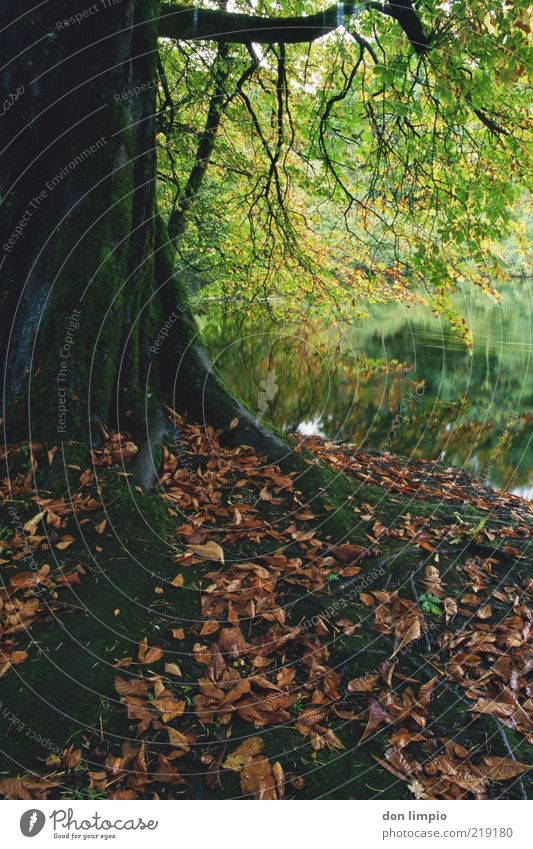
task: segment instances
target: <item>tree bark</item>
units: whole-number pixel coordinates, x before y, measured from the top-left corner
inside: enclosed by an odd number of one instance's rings
[[[310,41],[338,27],[355,8],[350,2],[307,17],[267,19],[210,9],[191,9],[164,4],[162,14],[158,0],[97,0],[91,7],[83,0],[38,4],[23,0],[15,11],[0,11],[6,92],[0,129],[0,246],[0,351],[4,362],[3,401],[12,410],[6,421],[6,439],[25,437],[53,440],[85,439],[97,423],[123,428],[141,427],[162,396],[176,409],[223,428],[237,417],[240,423],[231,429],[232,439],[280,454],[286,447],[235,400],[212,370],[187,304],[187,295],[174,272],[174,254],[166,226],[158,216],[155,197],[155,102],[158,34],[179,38],[208,38],[220,41]],[[369,4],[398,19],[417,50],[421,46],[421,26],[409,0],[391,4]],[[214,96],[194,178],[200,180],[212,143],[220,101]]]
[[[24,92],[5,114],[1,132],[0,177],[4,201],[1,212],[0,344],[3,356],[7,439],[28,438],[53,441],[86,440],[99,423],[141,432],[161,398],[192,417],[224,428],[237,416],[240,425],[231,431],[232,437],[266,450],[285,448],[236,401],[213,372],[201,346],[184,288],[175,277],[173,249],[165,225],[157,214],[155,195],[155,105],[158,3],[153,0],[105,0],[85,16],[85,2],[44,4],[32,11],[32,3],[24,2],[26,13],[5,30],[4,56],[10,57],[7,88]],[[1,13],[0,24],[9,24],[7,12]]]
[[[3,248],[1,292],[2,314],[0,343],[5,357],[4,387],[7,402],[26,396],[29,404],[24,430],[41,436],[76,439],[87,435],[89,422],[112,421],[117,397],[122,410],[139,409],[149,366],[148,346],[163,318],[161,299],[155,292],[156,238],[154,128],[156,64],[156,24],[143,23],[158,12],[154,0],[107,2],[85,16],[85,3],[40,4],[33,13],[29,1],[23,15],[4,32],[11,60],[7,85],[24,87],[24,93],[8,112],[3,130],[0,174],[3,196],[1,241]],[[153,81],[138,97],[132,91]]]

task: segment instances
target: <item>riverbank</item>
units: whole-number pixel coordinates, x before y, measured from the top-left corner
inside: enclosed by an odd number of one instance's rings
[[[0,538],[2,578],[1,793],[17,798],[238,798],[518,798],[531,793],[527,772],[533,738],[531,698],[526,678],[531,662],[531,504],[517,497],[492,492],[457,471],[429,463],[405,462],[391,454],[358,453],[316,438],[299,442],[278,465],[269,464],[249,449],[224,447],[224,435],[174,418],[177,439],[163,450],[161,479],[155,492],[145,495],[132,483],[131,466],[138,449],[126,436],[106,434],[91,458],[85,446],[67,445],[61,466],[42,446],[13,446],[8,453],[10,491],[4,479],[5,516]]]

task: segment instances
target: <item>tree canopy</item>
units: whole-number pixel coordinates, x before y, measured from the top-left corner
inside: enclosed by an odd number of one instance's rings
[[[451,307],[450,294],[459,281],[467,280],[493,293],[498,280],[507,276],[497,243],[510,231],[520,238],[520,226],[511,213],[530,172],[527,154],[528,63],[530,37],[526,2],[420,2],[336,4],[317,12],[315,2],[259,2],[252,5],[238,0],[229,7],[188,8],[163,3],[158,27],[161,39],[159,165],[162,198],[183,267],[216,294],[255,300],[260,296],[299,299],[346,313],[361,292],[378,298],[405,297],[415,289],[467,336],[467,328]]]

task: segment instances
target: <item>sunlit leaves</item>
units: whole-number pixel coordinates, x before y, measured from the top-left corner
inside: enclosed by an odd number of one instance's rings
[[[178,266],[192,291],[207,284],[212,295],[249,301],[267,298],[287,298],[349,315],[355,299],[375,290],[395,300],[405,293],[391,287],[389,273],[395,273],[406,288],[426,290],[433,306],[468,340],[468,331],[457,315],[449,294],[464,280],[490,290],[507,272],[497,244],[513,226],[511,212],[527,180],[527,78],[529,24],[524,3],[478,2],[442,4],[427,0],[417,6],[427,32],[432,32],[431,49],[422,59],[415,54],[397,23],[376,10],[354,16],[349,28],[365,38],[370,49],[362,49],[344,29],[311,45],[289,45],[280,84],[280,48],[264,46],[257,52],[258,67],[240,82],[251,66],[251,56],[242,45],[230,45],[223,118],[205,182],[189,216],[187,230],[179,245]],[[166,45],[162,55],[175,109],[164,108],[160,120],[160,199],[167,213],[178,200],[194,161],[213,86],[214,45]],[[317,11],[312,2],[283,2],[284,14]],[[279,4],[261,3],[260,14],[280,14]]]

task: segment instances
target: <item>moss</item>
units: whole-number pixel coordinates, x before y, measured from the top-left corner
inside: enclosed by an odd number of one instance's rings
[[[62,749],[69,741],[81,744],[86,733],[100,733],[100,716],[110,741],[129,734],[122,707],[117,701],[113,681],[117,671],[112,665],[122,657],[136,655],[138,640],[146,633],[153,639],[154,624],[158,622],[163,630],[169,617],[160,618],[154,612],[154,573],[171,578],[174,572],[168,556],[168,548],[159,537],[170,533],[170,519],[162,500],[129,491],[119,479],[106,488],[103,496],[108,508],[108,528],[103,537],[84,527],[85,546],[78,542],[64,553],[64,568],[67,573],[76,563],[83,563],[86,572],[81,585],[59,590],[59,601],[68,608],[48,623],[34,626],[27,642],[28,662],[2,680],[2,750],[0,771],[18,772],[17,764],[43,766],[44,759],[56,748]],[[186,619],[199,614],[198,598],[195,606],[186,612]],[[97,544],[104,549],[103,553],[92,556]],[[44,744],[35,738],[34,732],[51,744]],[[37,558],[46,563],[45,552]]]
[[[87,550],[78,542],[63,553],[65,570],[82,561],[87,571],[81,586],[60,591],[60,600],[72,604],[72,613],[32,629],[28,661],[3,680],[2,704],[16,714],[7,733],[0,768],[13,775],[13,759],[25,765],[40,766],[50,750],[30,736],[32,727],[60,749],[70,741],[82,746],[87,735],[99,737],[101,727],[107,744],[115,750],[132,731],[117,700],[113,682],[116,671],[112,664],[122,657],[135,656],[139,639],[146,635],[150,644],[162,645],[167,662],[177,650],[183,678],[174,686],[189,702],[205,669],[194,662],[191,649],[198,638],[194,624],[200,619],[200,591],[213,567],[208,562],[184,569],[185,585],[178,590],[165,583],[177,572],[171,561],[176,518],[168,514],[166,503],[155,495],[143,495],[130,487],[125,479],[110,475],[102,496],[108,507],[108,527],[102,537],[86,529]],[[361,745],[365,721],[329,720],[329,725],[345,748],[314,753],[308,740],[292,724],[256,729],[235,717],[230,725],[235,746],[241,736],[260,735],[271,763],[280,760],[286,772],[305,778],[304,787],[296,791],[288,783],[288,798],[411,798],[407,786],[377,764],[374,757],[382,758],[390,729],[386,729]],[[368,628],[368,610],[355,594],[337,591],[334,582],[321,593],[300,595],[298,587],[280,588],[284,606],[293,624],[328,609],[336,599],[343,603],[341,614],[362,627],[349,636],[337,636],[330,663],[344,682],[374,670],[390,656],[391,645]],[[453,736],[470,749],[487,745],[493,754],[506,755],[503,743],[488,716],[475,719],[440,682],[432,727],[435,735]],[[376,572],[372,560],[360,574],[369,588],[402,587],[402,595],[410,596],[409,575],[420,566],[420,550],[404,549],[400,541],[387,539],[381,542],[382,554],[390,558],[386,576]],[[238,776],[224,769],[221,776],[222,789],[210,790],[196,768],[179,790],[163,788],[163,795],[191,798],[230,798],[242,795]],[[354,482],[313,465],[305,484],[311,493],[319,483],[327,488],[329,500],[341,508]],[[226,738],[228,727],[215,724],[203,728],[200,743],[210,755],[226,742],[230,752],[234,743]],[[259,543],[247,539],[224,545],[227,561],[257,557],[263,549]],[[420,666],[422,645],[415,644],[403,654],[402,670],[408,672],[412,661],[416,669],[416,678],[422,682],[426,674]],[[349,520],[345,527],[339,526],[340,538],[354,539],[354,516],[350,501],[346,512],[339,508],[335,522]],[[383,502],[375,507],[382,517],[404,505],[401,499],[390,498],[381,491]],[[447,592],[453,596],[463,584],[455,570],[447,574]],[[353,695],[345,706],[356,714],[365,708],[366,696]],[[511,745],[518,744],[517,755],[527,761],[528,746],[511,733]],[[72,444],[69,457],[83,465],[83,446]],[[177,644],[171,637],[170,628],[183,627],[187,636]],[[283,515],[283,505],[264,505],[274,511],[269,519],[274,522]],[[428,623],[435,635],[443,625],[437,616]],[[422,502],[409,502],[412,515],[417,515]],[[65,776],[68,784],[75,789],[76,775]],[[360,495],[368,502],[373,494],[365,488]],[[91,554],[97,544],[103,549],[93,561]],[[301,459],[295,456],[294,468],[299,471]],[[272,545],[265,540],[264,551],[270,551]],[[164,591],[158,594],[153,591],[159,585]],[[459,552],[464,561],[469,551]]]

